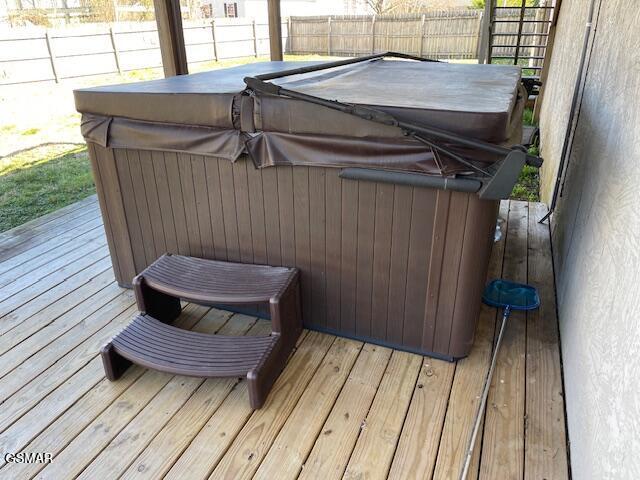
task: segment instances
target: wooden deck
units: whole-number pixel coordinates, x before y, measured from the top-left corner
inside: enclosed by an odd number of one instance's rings
[[[136,312],[132,293],[115,285],[96,199],[92,197],[0,236],[0,478],[169,478],[184,479],[217,478],[376,478],[457,479],[491,353],[497,317],[495,309],[483,307],[471,356],[454,364],[314,332],[305,332],[263,409],[252,412],[248,405],[246,385],[242,379],[202,379],[179,377],[133,367],[116,383],[105,380],[98,352],[101,345],[124,326]],[[500,354],[470,477],[485,479],[568,479],[562,381],[548,228],[537,223],[546,207],[522,202],[502,202],[503,237],[494,247],[489,276],[531,283],[539,288],[543,306],[530,314],[513,313]],[[204,332],[253,335],[268,331],[266,321],[188,304],[180,320],[182,326]],[[51,463],[6,463],[5,453],[48,452],[54,457]]]

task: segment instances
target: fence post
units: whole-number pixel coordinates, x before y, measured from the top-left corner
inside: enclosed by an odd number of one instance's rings
[[[551,20],[550,16],[551,10],[549,9],[542,8],[537,10],[534,19],[541,22],[533,24],[533,33],[548,33],[550,29],[546,28],[548,24],[542,22],[547,21]],[[531,48],[529,56],[544,56],[544,49],[536,48]],[[535,66],[542,67],[544,59],[543,60],[530,58],[529,61],[529,66]],[[540,45],[543,43],[544,36],[540,35],[533,37],[531,44]],[[547,3],[543,0],[539,6],[545,7]],[[539,75],[540,71],[533,73]],[[548,35],[545,40],[548,41]]]
[[[422,14],[421,18],[420,37],[419,52],[418,56],[422,57],[423,56],[424,46],[426,22],[426,15]]]
[[[289,53],[294,53],[293,45],[292,41],[293,39],[291,27],[292,23],[290,15],[287,19],[287,41],[289,48]]]
[[[371,55],[372,55],[377,52],[376,51],[376,18],[375,14],[371,16]]]
[[[252,22],[253,45],[254,47],[254,55],[257,59],[258,55],[257,37],[256,32],[256,22],[255,17]]]
[[[48,29],[45,33],[45,37],[46,45],[48,50],[52,71],[53,75],[56,83],[59,83],[59,79],[57,71],[55,55],[52,46],[51,38],[50,37]]]
[[[331,56],[331,32],[332,28],[331,23],[331,16],[328,16],[327,21],[328,30],[327,35],[327,52],[328,56]]]
[[[482,63],[481,60],[483,44],[484,41],[483,36],[484,12],[480,10],[478,17],[478,31],[476,39],[476,54],[479,63]]]
[[[113,51],[115,60],[116,67],[119,74],[122,74],[122,70],[120,64],[119,53],[115,39],[115,35],[114,33],[113,26],[109,26],[109,33]]]
[[[215,17],[211,22],[212,37],[213,45],[214,59],[217,63],[218,61],[218,55],[216,37],[216,30]]]

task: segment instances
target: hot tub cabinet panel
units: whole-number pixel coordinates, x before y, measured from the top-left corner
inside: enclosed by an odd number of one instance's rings
[[[323,167],[279,166],[257,170],[245,155],[234,162],[214,157],[130,149],[108,149],[92,143],[89,148],[117,282],[129,287],[132,277],[166,251],[214,259],[297,267],[301,270],[304,326],[431,355],[453,358],[468,355],[473,339],[496,219],[497,202],[481,200],[474,194],[339,178],[339,169]]]

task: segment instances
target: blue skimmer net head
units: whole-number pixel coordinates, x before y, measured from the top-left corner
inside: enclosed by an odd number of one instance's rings
[[[509,306],[512,310],[532,310],[539,307],[540,301],[537,290],[532,286],[516,283],[501,279],[497,279],[491,281],[487,286],[483,294],[483,301],[490,306],[504,308]]]

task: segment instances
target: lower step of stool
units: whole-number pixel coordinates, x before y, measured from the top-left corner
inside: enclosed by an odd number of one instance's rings
[[[148,315],[139,315],[130,324],[102,349],[101,353],[107,378],[114,381],[121,376],[131,363],[174,374],[201,377],[247,377],[249,384],[250,399],[253,408],[260,408],[273,382],[283,368],[289,353],[283,344],[281,336],[276,334],[261,337],[212,335],[184,330],[161,322]]]

